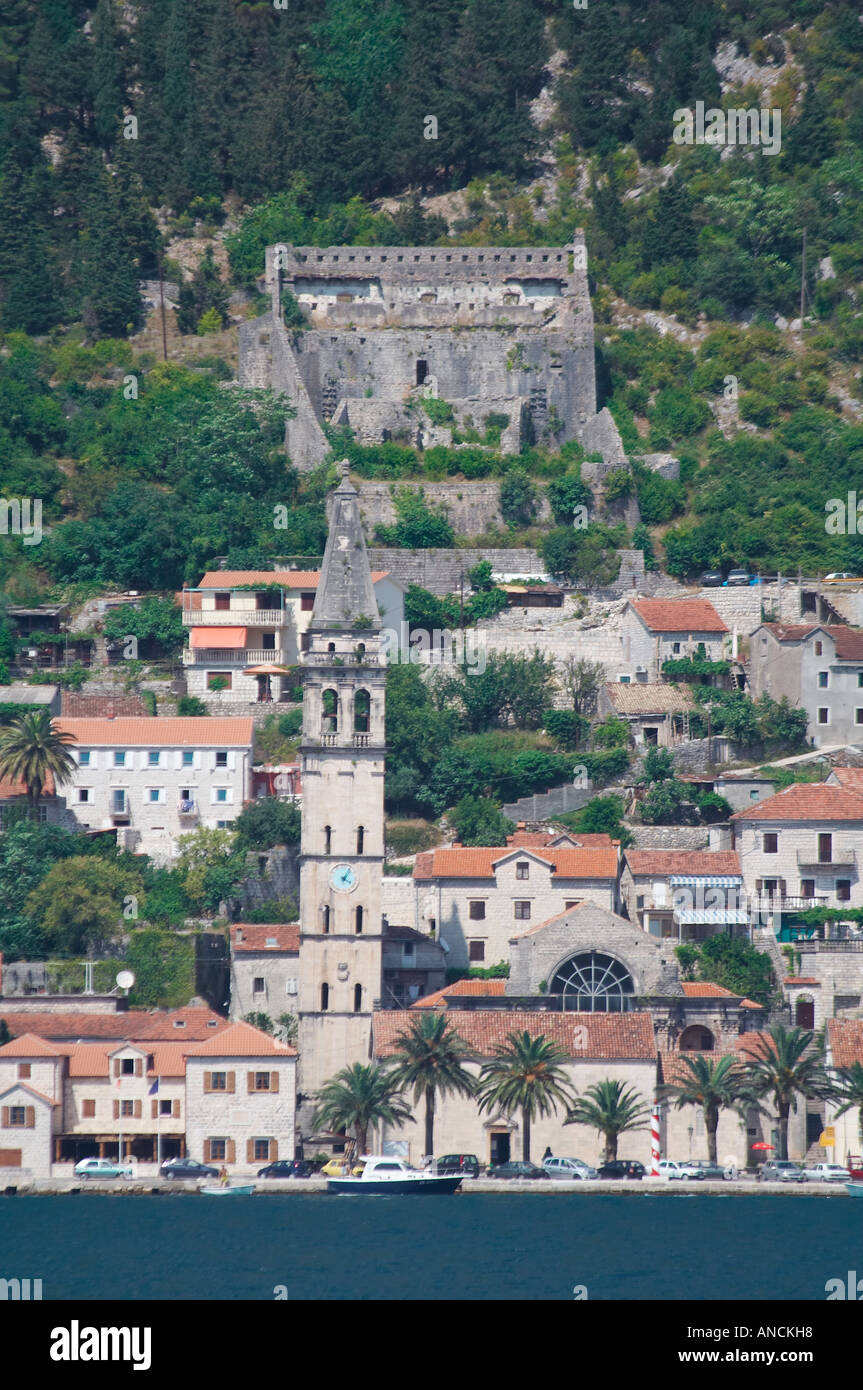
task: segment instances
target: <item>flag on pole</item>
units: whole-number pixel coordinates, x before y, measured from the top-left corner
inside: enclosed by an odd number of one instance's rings
[[[651,1177],[660,1177],[660,1170],[659,1166],[661,1153],[660,1142],[659,1102],[656,1100],[653,1108],[651,1124]]]
[[[157,1077],[149,1089],[148,1094],[152,1096],[158,1093],[159,1087],[159,1081]]]

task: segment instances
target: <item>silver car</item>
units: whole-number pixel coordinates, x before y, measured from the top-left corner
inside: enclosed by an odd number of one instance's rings
[[[597,1170],[578,1158],[562,1157],[549,1157],[543,1161],[543,1167],[550,1177],[570,1181],[596,1178]]]
[[[796,1182],[801,1183],[807,1181],[802,1168],[796,1163],[789,1160],[770,1159],[763,1163],[759,1177],[761,1182]]]

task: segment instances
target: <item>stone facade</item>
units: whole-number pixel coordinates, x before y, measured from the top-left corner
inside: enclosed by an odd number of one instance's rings
[[[199,1048],[199,1054],[186,1057],[186,1141],[190,1155],[200,1160],[247,1172],[279,1158],[295,1157],[296,1056],[292,1049],[264,1048],[256,1055],[244,1046],[240,1056],[223,1042],[224,1054],[220,1055],[218,1037]]]
[[[702,643],[708,660],[722,660],[725,653],[727,631],[724,622],[705,600],[632,600],[624,611],[622,636],[623,660],[622,671],[645,683],[662,681],[662,666],[665,661],[694,656]]]
[[[745,889],[750,899],[773,898],[775,909],[846,905],[850,907],[863,907],[863,888],[857,856],[863,830],[863,799],[844,788],[799,784],[736,813],[732,818],[734,848],[739,854]]]
[[[510,974],[506,988],[507,995],[523,997],[555,992],[552,987],[556,975],[572,957],[597,952],[612,957],[620,966],[629,983],[623,987],[622,996],[631,999],[657,995],[683,995],[671,944],[658,941],[610,910],[586,902],[577,907],[510,939]]]
[[[753,698],[768,694],[775,699],[787,698],[792,706],[806,710],[809,737],[813,747],[863,742],[863,631],[835,626],[783,626],[774,622],[760,625],[752,635],[747,671]]]
[[[230,928],[231,964],[230,987],[231,1017],[239,1020],[251,1013],[266,1013],[275,1023],[283,1013],[296,1014],[298,1001],[299,952],[299,924],[265,926],[236,923]]]

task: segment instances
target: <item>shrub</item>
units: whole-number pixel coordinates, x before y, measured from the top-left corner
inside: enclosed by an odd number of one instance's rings
[[[179,698],[177,704],[177,714],[181,717],[203,717],[208,715],[208,710],[206,704],[196,696],[185,695]]]

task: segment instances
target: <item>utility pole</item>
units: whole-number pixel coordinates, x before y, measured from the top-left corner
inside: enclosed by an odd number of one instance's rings
[[[800,297],[800,308],[801,336],[803,332],[803,324],[805,308],[806,286],[806,247],[807,235],[805,227],[803,230],[802,255],[801,282]]]
[[[166,362],[168,358],[166,326],[163,271],[161,253],[161,249],[157,253],[157,260],[159,281],[160,299],[163,352],[163,357]]]

